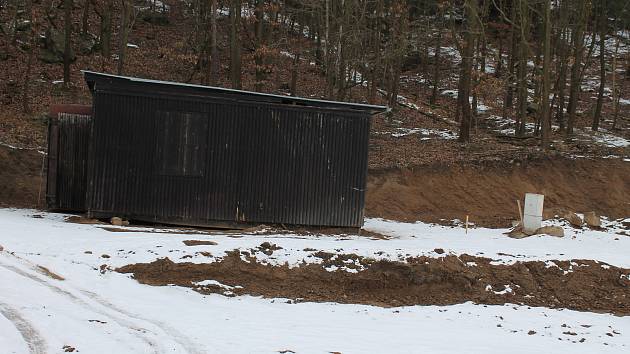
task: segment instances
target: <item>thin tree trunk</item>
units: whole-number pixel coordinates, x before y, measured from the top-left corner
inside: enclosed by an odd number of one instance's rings
[[[440,80],[440,57],[442,38],[442,33],[440,28],[438,30],[435,47],[434,52],[434,66],[433,85],[432,94],[430,100],[430,104],[436,104],[438,92]]]
[[[30,32],[30,42],[28,46],[28,53],[27,64],[25,73],[23,81],[24,83],[22,94],[23,112],[28,114],[32,112],[30,102],[30,98],[31,76],[33,59],[35,54],[36,42],[35,43],[36,33],[33,27],[31,25]],[[27,0],[26,5],[26,10],[28,14],[32,25],[33,16],[32,5],[32,0]]]
[[[300,53],[298,52],[294,55],[291,72],[291,76],[290,91],[291,96],[296,96],[297,94],[297,85],[298,73],[300,57]]]
[[[580,15],[575,31],[573,32],[574,44],[574,62],[571,71],[571,82],[567,112],[568,117],[567,122],[567,129],[566,133],[567,137],[573,135],[573,131],[575,119],[581,80],[580,81],[581,64],[583,51],[584,29],[588,17],[587,11],[586,0],[578,0],[578,12]]]
[[[519,27],[520,32],[519,51],[518,82],[518,106],[515,131],[517,136],[524,136],[526,124],[528,98],[527,83],[528,40],[527,35],[529,32],[529,12],[528,5],[526,0],[519,0]]]
[[[605,61],[605,41],[607,25],[606,0],[600,0],[600,15],[599,19],[600,33],[600,53],[599,51],[600,59],[600,82],[597,101],[592,124],[592,130],[596,132],[599,128],[601,114],[604,94],[606,72]]]
[[[230,15],[230,35],[231,57],[230,73],[232,88],[238,89],[242,89],[241,76],[241,41],[240,37],[241,15],[241,0],[231,0]]]
[[[461,107],[461,115],[460,128],[458,140],[461,142],[470,142],[471,109],[469,100],[470,94],[472,75],[473,59],[473,55],[475,43],[475,36],[477,29],[477,21],[478,21],[476,0],[466,0],[464,5],[468,26],[466,34],[465,32],[460,78],[458,97],[458,102]]]
[[[618,113],[619,113],[619,103],[620,93],[617,87],[616,82],[617,58],[619,51],[620,38],[617,36],[616,40],[615,49],[612,60],[612,80],[613,114],[613,119],[612,130],[616,129]]]
[[[551,35],[551,8],[550,0],[544,0],[543,7],[544,14],[543,19],[544,27],[543,56],[542,87],[542,95],[540,111],[541,139],[541,146],[546,149],[549,145],[550,125],[549,113],[550,111],[549,99],[550,85],[550,77]]]
[[[82,29],[81,33],[84,35],[88,34],[90,7],[89,8],[90,3],[90,0],[84,0],[84,4],[82,18]]]
[[[71,44],[72,21],[71,17],[73,4],[73,0],[64,0],[64,48],[63,73],[64,87],[67,89],[69,86],[70,78]]]
[[[504,43],[502,34],[498,34],[498,41],[499,41],[498,45],[497,62],[495,70],[495,77],[500,78],[502,73],[503,63],[503,43]]]
[[[264,78],[264,52],[265,50],[263,40],[263,20],[264,22],[263,13],[263,0],[257,0],[255,14],[256,21],[255,30],[255,50],[254,54],[255,64],[255,90],[260,92],[262,89]]]
[[[509,110],[511,110],[513,106],[515,75],[516,60],[518,56],[518,41],[516,24],[517,20],[517,5],[514,0],[511,7],[511,31],[510,52],[508,62],[508,71],[506,81],[506,90],[503,111],[503,118],[507,120]]]
[[[111,32],[113,8],[113,0],[107,0],[104,7],[103,12],[101,19],[100,36],[100,40],[101,52],[103,56],[107,59],[109,59],[111,54]]]
[[[124,64],[126,57],[128,38],[130,26],[132,6],[130,0],[122,0],[122,11],[120,31],[120,36],[119,53],[117,69],[118,75],[122,75],[123,73]]]
[[[211,28],[210,39],[210,47],[211,61],[209,66],[210,70],[209,77],[208,81],[210,85],[215,85],[218,79],[219,59],[217,47],[217,23],[216,19],[217,5],[217,0],[211,0],[211,5],[210,24]]]
[[[556,90],[558,99],[558,106],[556,114],[556,120],[559,126],[559,129],[562,133],[565,129],[565,121],[564,117],[565,101],[566,78],[567,70],[567,60],[568,48],[567,44],[566,31],[562,31],[566,33],[562,33],[560,41],[558,50],[559,54],[557,62],[557,66],[558,78]]]

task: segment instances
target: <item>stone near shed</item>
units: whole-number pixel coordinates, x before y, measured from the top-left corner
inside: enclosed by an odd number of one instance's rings
[[[588,212],[584,213],[584,221],[587,225],[591,227],[600,228],[601,226],[601,219],[595,212],[591,211],[592,212]]]
[[[578,227],[582,227],[583,223],[583,220],[576,214],[572,212],[568,212],[562,217],[566,220],[573,226]]]
[[[522,227],[519,223],[519,225],[515,227],[510,231],[505,233],[508,237],[516,239],[520,239],[531,236],[531,234],[525,233]]]
[[[112,225],[119,226],[123,226],[123,220],[119,217],[112,217],[110,220],[110,222]]]
[[[536,234],[545,234],[550,236],[559,237],[564,237],[564,231],[562,227],[558,226],[545,226],[536,230]]]

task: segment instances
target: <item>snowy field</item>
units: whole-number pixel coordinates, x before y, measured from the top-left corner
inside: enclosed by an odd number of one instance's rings
[[[250,250],[267,241],[283,248],[269,256],[256,252],[257,261],[296,266],[302,262],[316,262],[318,258],[308,256],[315,250],[398,260],[410,255],[445,256],[435,252],[434,248],[443,248],[446,254],[469,254],[492,258],[499,264],[525,260],[546,260],[590,259],[630,269],[630,237],[617,235],[619,222],[605,221],[606,231],[565,229],[565,237],[536,236],[519,240],[511,239],[502,234],[505,230],[473,228],[466,234],[461,226],[447,227],[418,223],[408,224],[375,219],[366,219],[366,229],[390,237],[386,239],[352,236],[322,236],[251,234],[245,235],[222,233],[188,234],[170,230],[131,227],[121,232],[106,231],[102,225],[73,224],[64,221],[65,216],[29,210],[0,209],[0,293],[0,353],[57,353],[74,348],[81,353],[469,353],[630,353],[630,317],[513,305],[490,306],[467,303],[449,306],[417,306],[390,308],[336,303],[289,303],[284,299],[269,299],[247,296],[227,297],[217,294],[203,295],[188,288],[174,286],[156,287],[139,284],[128,275],[99,269],[104,263],[111,268],[168,257],[175,262],[211,262],[221,258],[225,251],[236,249]],[[214,241],[216,245],[184,246],[183,240]]]

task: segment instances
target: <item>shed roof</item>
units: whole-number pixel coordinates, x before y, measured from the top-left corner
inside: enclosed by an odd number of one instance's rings
[[[127,86],[130,87],[146,86],[146,88],[157,86],[175,92],[179,91],[186,92],[194,91],[209,96],[231,98],[235,98],[242,100],[267,103],[286,104],[290,104],[322,108],[362,111],[367,113],[374,114],[387,111],[388,107],[384,106],[333,101],[287,96],[217,87],[183,83],[147,79],[102,73],[84,70],[83,73],[86,81],[91,91],[94,92],[97,83],[101,83]]]

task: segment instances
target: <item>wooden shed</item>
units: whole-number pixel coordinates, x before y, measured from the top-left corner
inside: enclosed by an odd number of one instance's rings
[[[209,226],[231,226],[258,223],[345,227],[362,227],[367,171],[370,119],[373,114],[385,111],[387,107],[309,99],[111,75],[85,71],[84,75],[93,97],[93,102],[87,147],[85,184],[70,191],[59,189],[51,190],[51,171],[49,167],[49,193],[52,200],[62,200],[68,192],[85,200],[83,210],[93,217],[119,216],[131,219],[164,223]],[[51,156],[50,164],[63,165],[63,155]],[[82,139],[66,134],[63,139]]]

